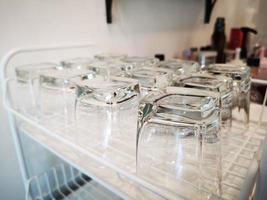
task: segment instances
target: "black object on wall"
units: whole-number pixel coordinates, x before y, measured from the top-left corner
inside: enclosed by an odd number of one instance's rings
[[[215,4],[216,4],[217,0],[205,0],[205,10],[204,23],[209,23],[211,15],[213,9]],[[113,0],[105,0],[106,8],[106,18],[107,24],[111,24],[112,22],[112,6]]]
[[[215,4],[216,4],[217,0],[205,0],[205,11],[204,22],[205,24],[209,23],[211,15],[213,9]]]
[[[113,0],[105,0],[106,6],[106,18],[107,24],[111,24],[112,22],[112,6]]]

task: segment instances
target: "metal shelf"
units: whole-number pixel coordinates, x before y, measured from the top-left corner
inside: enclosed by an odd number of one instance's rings
[[[95,200],[99,199],[108,200],[120,200],[121,198],[116,195],[97,183],[93,180],[68,164],[62,163],[62,164],[55,166],[48,170],[42,173],[30,178],[28,188],[27,195],[27,199],[38,200],[61,200],[65,199],[69,200],[86,199],[91,199]]]

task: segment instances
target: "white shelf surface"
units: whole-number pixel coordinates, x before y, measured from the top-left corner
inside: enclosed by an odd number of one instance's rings
[[[28,122],[20,121],[19,126],[20,130],[39,143],[75,167],[112,191],[121,197],[125,199],[191,199],[193,193],[188,195],[186,191],[187,186],[191,190],[190,182],[188,183],[176,180],[183,188],[177,188],[177,191],[168,191],[147,182],[135,174],[135,136],[126,134],[108,138],[101,138],[104,140],[94,140],[94,136],[90,131],[71,123],[66,125],[60,115],[54,115],[47,118],[30,119],[30,116],[23,116],[30,120]],[[235,119],[227,141],[222,141],[223,158],[222,173],[223,171],[222,182],[222,199],[237,199],[251,164],[254,159],[259,160],[261,155],[260,151],[262,142],[266,134],[266,126],[258,127],[257,120],[260,106],[251,104],[251,122],[249,127],[245,127]],[[156,173],[165,173],[158,169],[154,169]],[[205,193],[203,190],[198,192]],[[33,121],[33,124],[27,123]]]

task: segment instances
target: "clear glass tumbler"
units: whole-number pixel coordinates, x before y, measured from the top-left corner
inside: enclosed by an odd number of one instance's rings
[[[140,94],[140,90],[138,81],[131,79],[112,76],[108,78],[100,75],[95,75],[97,76],[84,78],[78,77],[71,79],[71,82],[77,86],[76,91],[76,96],[75,113],[77,125],[80,127],[84,127],[89,130],[90,130],[91,140],[94,140],[95,144],[100,143],[103,145],[107,144],[110,138],[119,137],[120,139],[124,138],[126,142],[128,137],[135,141],[137,122],[138,102]]]
[[[251,83],[250,76],[250,68],[246,66],[242,66],[234,64],[215,64],[209,66],[208,69],[209,72],[218,75],[224,75],[232,78],[233,80],[233,98],[232,102],[233,108],[233,112],[237,112],[235,111],[236,109],[238,113],[243,113],[244,118],[240,120],[244,121],[244,123],[248,125],[249,121],[250,101],[250,87]],[[240,116],[238,116],[238,119],[240,119]]]
[[[88,70],[72,67],[74,68],[66,67],[60,65],[59,67],[51,69],[43,70],[40,76],[38,84],[39,88],[39,92],[37,100],[38,110],[40,111],[40,115],[46,117],[59,117],[67,123],[74,122],[74,115],[75,97],[76,85],[69,81],[71,78],[79,76],[80,77],[95,77],[95,72]]]
[[[35,82],[39,80],[39,76],[42,71],[48,69],[56,68],[58,65],[55,63],[38,63],[36,64],[29,64],[15,67],[15,71],[17,83],[16,96],[16,102],[19,110],[25,114],[29,114],[34,115],[34,113],[36,109],[36,100],[38,93],[38,89],[40,88],[36,87],[36,86]]]
[[[172,78],[174,82],[180,81],[179,80],[180,76],[185,75],[189,75],[192,73],[194,73],[200,71],[200,67],[198,63],[193,61],[182,60],[178,59],[171,59],[169,60],[163,61],[158,64],[157,67],[167,69],[172,71],[173,72],[173,76]]]
[[[123,64],[124,63],[127,67],[128,65],[128,68],[134,69],[142,67],[154,67],[159,63],[159,59],[152,57],[140,57],[134,56],[136,57],[127,57],[121,60]]]
[[[87,69],[87,67],[92,63],[97,61],[93,59],[88,57],[74,57],[76,58],[72,58],[64,60],[63,60],[60,62],[63,68],[70,68],[74,69],[72,68],[79,69]]]
[[[104,75],[102,76],[106,76],[110,75],[111,72],[110,71],[114,69],[109,69],[108,66],[110,62],[111,61],[101,61],[89,58],[72,58],[74,59],[65,60],[61,62],[64,68],[80,69],[93,71],[97,74]]]
[[[228,131],[231,126],[232,118],[232,98],[233,82],[232,78],[220,75],[215,76],[209,73],[194,73],[192,74],[184,77],[180,79],[178,83],[176,83],[176,85],[189,88],[193,88],[210,91],[217,92],[220,94],[221,106],[220,105],[221,111],[222,126],[226,131],[227,129]]]
[[[169,60],[163,61],[158,64],[158,67],[163,68],[169,69],[173,71],[175,73],[179,75],[182,74],[188,74],[194,72],[198,72],[200,69],[200,67],[198,63],[194,61],[190,61],[177,59],[171,59]]]
[[[172,74],[170,70],[156,68],[146,67],[141,67],[136,69],[118,74],[116,75],[119,76],[126,77],[138,80],[140,84],[141,90],[141,95],[144,96],[150,92],[150,91],[161,90],[165,89],[168,86],[170,86],[172,79]]]
[[[207,199],[214,195],[219,197],[221,190],[221,163],[220,140],[220,120],[219,97],[218,93],[189,88],[172,87],[168,87],[165,93],[159,92],[151,93],[141,100],[139,107],[138,123],[137,142],[137,174],[148,181],[175,193],[187,199]],[[200,193],[200,191],[208,191],[209,195]]]
[[[105,76],[111,76],[116,75],[121,73],[125,73],[132,70],[133,68],[132,64],[125,63],[121,61],[118,59],[100,59],[82,58],[72,58],[74,59],[65,60],[61,62],[64,67],[68,68],[72,68],[85,69],[93,71],[97,74]]]

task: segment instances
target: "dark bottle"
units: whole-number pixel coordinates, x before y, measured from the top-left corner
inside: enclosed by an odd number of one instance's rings
[[[213,34],[212,35],[212,49],[216,51],[217,51],[217,55],[216,62],[219,63],[225,63],[225,55],[224,50],[226,42],[225,27],[225,19],[221,17],[218,17],[216,20],[216,21]]]

